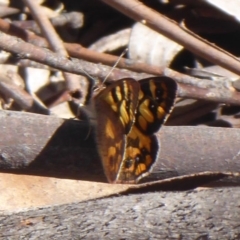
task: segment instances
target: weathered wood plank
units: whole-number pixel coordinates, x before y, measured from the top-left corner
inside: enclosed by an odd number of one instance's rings
[[[8,238],[12,239],[16,239],[20,237],[23,239],[239,239],[240,237],[240,188],[222,188],[220,189],[197,189],[193,191],[181,192],[160,192],[122,196],[118,196],[81,202],[58,206],[54,206],[17,212],[0,213],[0,238],[4,239]]]
[[[97,152],[94,137],[93,129],[88,123],[83,121],[65,120],[53,117],[26,113],[6,111],[0,111],[0,119],[1,123],[0,128],[1,135],[0,142],[0,169],[14,170],[20,172],[36,174],[57,177],[61,177],[85,180],[100,181],[106,181]],[[161,146],[159,157],[156,165],[150,177],[154,179],[163,178],[205,171],[239,171],[240,167],[240,129],[182,126],[173,127],[169,126],[161,129],[158,135]]]

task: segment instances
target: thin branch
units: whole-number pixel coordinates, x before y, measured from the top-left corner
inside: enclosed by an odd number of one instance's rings
[[[21,39],[10,36],[1,32],[0,33],[0,48],[1,48],[12,53],[18,54],[20,57],[33,60],[53,67],[65,71],[73,73],[85,75],[86,72],[95,77],[99,77],[103,79],[112,68],[105,66],[91,63],[80,60],[70,60],[46,49],[38,47],[29,43],[23,42]],[[191,86],[191,91],[187,91],[188,88],[185,85],[185,91],[180,92],[180,96],[192,98],[209,100],[219,102],[223,102],[233,104],[240,104],[240,94],[236,91],[231,91],[223,87],[222,83],[220,83],[202,80],[188,76],[166,68],[165,71],[165,75],[171,77],[180,83],[184,82],[185,83],[199,86],[204,89],[204,96],[199,94],[199,87]],[[138,74],[133,72],[127,71],[121,71],[115,68],[110,77],[112,79],[119,79],[125,77],[130,77],[138,79],[148,76],[145,74]],[[213,89],[214,94],[211,93]]]
[[[164,74],[167,76],[174,78],[179,82],[193,85],[198,84],[196,85],[204,88],[207,82],[208,86],[205,87],[209,89],[211,81],[200,81],[199,79],[191,77],[187,75],[182,74],[167,68],[162,69],[157,66],[152,66],[147,64],[141,63],[135,63],[128,59],[122,58],[118,64],[118,68],[127,69],[136,72],[142,72],[154,75],[160,75]],[[78,44],[73,44],[65,43],[66,48],[71,56],[89,61],[96,63],[101,63],[112,67],[117,60],[117,57],[109,54],[99,53],[85,48]],[[37,46],[42,47],[48,48],[49,46],[45,39],[30,33],[5,21],[0,18],[0,29],[4,32],[12,35],[17,36],[27,41],[32,43]],[[222,56],[223,58],[225,54],[223,52],[219,52]],[[235,59],[232,60],[236,62],[235,64],[238,64],[238,61]],[[213,86],[216,83],[212,83]],[[90,74],[94,76],[96,75]],[[228,62],[225,63],[228,64]]]
[[[232,55],[220,48],[195,35],[190,33],[182,28],[175,22],[169,19],[157,12],[150,8],[146,6],[141,2],[136,0],[102,0],[102,1],[116,9],[131,18],[139,22],[141,22],[147,26],[160,33],[183,46],[190,51],[203,58],[211,62],[221,66],[239,75],[240,75],[240,62],[236,57]]]
[[[10,98],[13,98],[22,109],[26,110],[32,107],[34,101],[31,95],[30,95],[18,86],[14,84],[10,83],[9,79],[3,76],[1,76],[0,79],[0,92]]]
[[[23,0],[23,1],[30,10],[32,14],[32,15],[38,24],[41,30],[41,31],[46,38],[49,43],[51,49],[55,52],[62,56],[67,57],[68,57],[68,53],[62,41],[59,37],[56,31],[52,25],[50,21],[44,13],[43,10],[36,1],[27,0]],[[77,81],[74,81],[74,75],[73,75],[69,73],[63,72],[64,79],[66,80],[68,88],[71,91],[75,91],[75,90],[80,88],[81,87],[76,85]]]
[[[0,78],[0,92],[4,95],[15,100],[16,103],[24,110],[31,112],[39,113],[44,114],[49,114],[49,112],[47,108],[37,102],[36,101],[32,96],[19,86],[10,82],[9,78],[3,75],[1,75]]]
[[[43,35],[44,35],[49,43],[50,47],[53,51],[58,53],[63,56],[68,57],[68,54],[59,37],[56,31],[53,27],[51,23],[47,17],[44,13],[42,9],[36,1],[27,0],[23,0],[23,1],[28,8],[29,8],[32,15],[34,19],[35,19],[39,26]]]
[[[135,63],[128,59],[122,58],[118,63],[117,67],[140,73],[145,73],[153,75],[165,75],[175,79],[179,82],[192,85],[197,86],[201,88],[209,88],[213,87],[220,88],[215,84],[222,84],[220,83],[216,83],[212,81],[208,81],[202,80],[192,77],[188,75],[182,74],[171,69],[167,68],[162,69],[157,66],[150,65],[143,63]],[[73,44],[65,43],[66,48],[71,56],[95,63],[101,63],[112,67],[118,59],[118,57],[108,54],[103,53],[99,53],[83,47],[79,44]],[[0,19],[0,29],[5,33],[17,36],[39,47],[48,48],[49,46],[45,39],[30,33],[5,21]],[[93,70],[89,69],[90,73],[94,76],[99,77],[104,79],[106,77],[101,75],[96,75],[91,73]],[[111,79],[116,79],[116,76],[112,75]]]
[[[54,17],[50,19],[51,24],[55,27],[63,27],[68,30],[70,28],[74,29],[78,29],[82,27],[83,25],[83,14],[80,12],[69,12],[67,13],[63,13]],[[11,22],[16,26],[20,27],[23,29],[31,31],[35,33],[36,34],[40,34],[40,30],[38,25],[37,25],[36,21],[32,20],[25,20],[17,21],[15,20]],[[65,32],[64,32],[64,33],[68,34]]]

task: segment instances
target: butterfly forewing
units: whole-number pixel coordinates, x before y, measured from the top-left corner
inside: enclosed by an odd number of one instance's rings
[[[177,89],[177,85],[175,81],[168,77],[155,77],[151,78],[144,79],[139,81],[140,87],[139,101],[136,114],[135,124],[140,131],[145,134],[150,135],[158,131],[162,124],[164,123],[172,109],[176,96]]]
[[[134,122],[135,114],[136,109],[138,101],[139,85],[135,80],[131,79],[123,79],[115,82],[97,94],[94,100],[94,104],[96,113],[97,122],[96,135],[98,146],[99,153],[101,157],[104,170],[106,176],[109,182],[115,182],[124,155],[126,144],[126,136],[131,129]]]
[[[134,122],[135,117],[135,113],[138,102],[138,100],[139,84],[133,79],[128,78],[126,79],[122,79],[112,83],[112,84],[100,92],[95,98],[96,100],[96,98],[100,99],[105,102],[106,106],[108,105],[115,114],[120,120],[125,130],[125,134],[127,134],[130,130]],[[99,113],[101,114],[106,113],[101,110],[103,109],[99,109]]]

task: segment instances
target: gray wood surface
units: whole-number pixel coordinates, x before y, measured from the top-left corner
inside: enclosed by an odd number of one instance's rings
[[[25,209],[0,213],[0,239],[240,239],[240,199],[240,187],[226,187],[219,189],[201,189],[181,192],[165,191],[147,192],[146,188],[144,193],[119,195],[82,202],[31,209]],[[1,130],[0,147],[0,171],[5,171],[61,177],[95,181],[106,181],[101,166],[96,149],[92,128],[85,122],[66,120],[41,115],[6,111],[0,111]],[[167,127],[162,128],[158,135],[161,145],[161,151],[156,165],[150,178],[155,179],[186,175],[207,171],[226,172],[239,172],[240,129],[201,127]]]
[[[94,138],[94,134],[93,127],[83,121],[67,120],[41,115],[27,113],[6,111],[0,111],[0,130],[1,134],[0,143],[0,167],[1,171],[15,171],[56,177],[60,177],[98,181],[107,181],[103,173]],[[150,178],[155,179],[178,176],[206,171],[226,172],[227,171],[239,171],[240,167],[240,129],[184,126],[165,126],[158,132],[158,138],[160,142],[160,152],[159,157]]]
[[[20,212],[9,212],[4,214],[0,214],[0,238],[3,239],[240,239],[240,188],[222,188],[220,189],[201,189],[183,192],[160,192],[141,194],[123,196],[119,195],[102,199],[97,199],[84,202],[68,204],[69,205],[54,206],[38,209],[24,210]]]

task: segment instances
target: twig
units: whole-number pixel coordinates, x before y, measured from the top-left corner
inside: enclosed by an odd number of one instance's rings
[[[51,49],[55,52],[62,56],[67,57],[68,57],[68,54],[65,48],[56,31],[49,20],[43,12],[39,5],[36,1],[27,0],[23,0],[23,1],[30,10],[34,18],[38,24],[41,30],[41,31],[48,41]],[[69,73],[63,72],[63,75],[67,83],[68,88],[70,91],[74,91],[80,88],[80,85],[76,86],[77,81],[74,81],[74,75],[73,75]]]
[[[32,14],[32,15],[38,24],[41,30],[41,31],[48,41],[51,49],[56,52],[63,56],[68,57],[68,54],[63,45],[61,40],[60,40],[56,31],[53,27],[49,20],[43,12],[36,1],[24,0],[23,1],[25,4],[30,10]]]
[[[0,92],[10,98],[13,98],[22,109],[26,110],[32,107],[34,101],[31,95],[30,95],[18,86],[14,85],[16,84],[11,84],[8,79],[5,78],[7,77],[1,76],[0,79]]]
[[[5,17],[9,15],[15,14],[20,12],[21,11],[17,8],[14,8],[2,5],[1,4],[0,13],[0,17]]]
[[[179,82],[192,85],[197,86],[201,88],[206,88],[215,87],[216,83],[209,81],[203,81],[199,79],[183,74],[177,72],[168,68],[163,69],[158,67],[159,66],[154,66],[142,63],[135,63],[128,59],[122,58],[118,64],[118,68],[128,69],[128,70],[140,73],[145,73],[153,75],[165,75],[171,77],[175,79]],[[83,47],[79,44],[73,44],[65,43],[66,48],[72,57],[80,58],[94,63],[101,63],[112,67],[118,59],[118,57],[109,54],[99,53]],[[41,47],[48,48],[49,46],[45,39],[30,33],[26,31],[7,22],[0,19],[0,29],[4,32],[12,35],[17,36],[37,46]],[[105,76],[100,75],[96,75],[92,73],[91,65],[89,69],[91,75],[105,79]],[[109,77],[112,79],[117,79],[116,74]]]
[[[208,84],[215,85],[209,81],[201,81],[196,78],[190,77],[187,75],[182,74],[167,68],[162,69],[157,66],[151,66],[147,64],[141,63],[135,63],[128,59],[122,58],[118,64],[118,68],[122,68],[130,70],[136,72],[142,72],[154,75],[160,75],[164,74],[167,76],[174,78],[179,82],[198,86],[204,88],[207,82],[208,86],[205,87],[208,88],[211,86]],[[113,66],[115,62],[119,59],[115,56],[108,54],[99,53],[85,48],[78,44],[73,44],[65,43],[66,48],[71,56],[74,57],[79,58],[96,63],[101,63],[106,65]],[[48,44],[45,39],[41,38],[9,23],[1,19],[0,20],[0,29],[4,32],[12,35],[17,36],[25,40],[34,44],[35,45],[47,48]],[[238,64],[238,61],[235,59],[232,60],[236,62],[235,64]],[[90,74],[97,77],[104,78],[105,77],[98,76]],[[222,52],[218,53],[222,55],[226,54]],[[110,78],[114,79],[114,76],[110,77]],[[228,62],[225,63],[228,64]]]
[[[45,114],[49,114],[49,111],[41,105],[36,102],[33,97],[20,87],[12,83],[10,83],[9,79],[3,75],[1,75],[0,78],[0,92],[10,98],[14,99],[19,106],[24,110],[31,112],[33,112]]]
[[[102,0],[102,1],[116,9],[131,18],[142,23],[156,31],[175,41],[197,55],[204,58],[211,62],[221,66],[239,75],[240,75],[240,61],[234,56],[220,48],[200,38],[195,35],[191,34],[180,27],[176,23],[150,8],[146,6],[141,2],[136,0]]]
[[[46,49],[35,46],[29,43],[23,42],[21,39],[10,36],[0,32],[0,48],[1,48],[12,53],[18,54],[20,57],[33,60],[53,67],[65,71],[83,75],[87,72],[92,76],[97,77],[104,78],[111,69],[110,67],[105,66],[91,63],[80,60],[70,60]],[[199,95],[199,87],[190,86],[190,90],[186,84],[184,87],[186,91],[179,91],[179,96],[192,98],[209,100],[219,102],[223,102],[231,104],[240,104],[240,93],[234,91],[226,90],[221,83],[216,83],[209,81],[202,80],[188,76],[166,68],[164,71],[166,76],[171,77],[181,83],[183,82],[188,84],[200,86],[203,89],[204,95]],[[129,71],[121,71],[115,68],[110,77],[112,79],[117,79],[125,77],[132,77],[136,79],[147,77],[147,75],[134,73]],[[156,75],[161,75],[160,73]]]
[[[50,21],[54,27],[70,27],[74,29],[79,29],[83,24],[83,14],[79,12],[68,12],[70,13],[66,13],[59,15],[58,15],[50,19]],[[22,28],[23,29],[31,31],[35,33],[40,34],[40,30],[38,25],[37,24],[34,20],[27,20],[23,21],[13,21],[12,24],[14,24],[14,25]]]

